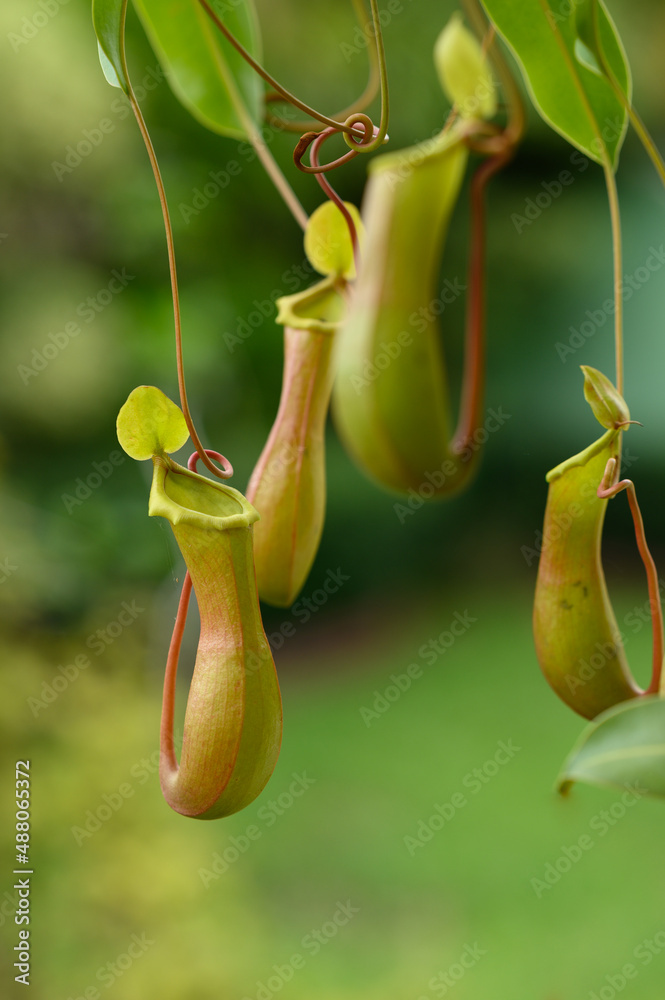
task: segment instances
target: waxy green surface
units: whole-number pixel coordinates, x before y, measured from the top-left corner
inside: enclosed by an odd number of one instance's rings
[[[543,545],[539,565],[534,606],[533,625],[537,656],[545,678],[559,696],[577,713],[590,719],[620,702],[635,698],[640,693],[631,677],[607,589],[601,561],[601,536],[608,500],[596,497],[609,458],[620,456],[620,430],[609,430],[601,438],[583,452],[554,469],[548,476],[549,486],[543,531]]]
[[[325,459],[325,426],[334,374],[332,363],[334,336],[345,306],[344,295],[331,276],[305,292],[278,300],[280,322],[284,322],[284,370],[280,404],[270,435],[249,482],[246,495],[256,507],[261,519],[254,530],[254,546],[259,593],[263,600],[280,607],[290,607],[302,588],[317,552],[324,524],[326,497]]]
[[[282,728],[281,698],[272,655],[261,622],[253,560],[252,526],[259,516],[241,494],[227,486],[210,481],[156,455],[149,513],[169,520],[191,577],[201,621],[197,655],[188,697],[179,765],[162,751],[160,777],[163,793],[171,808],[185,815],[201,819],[212,819],[230,815],[251,803],[265,786],[278,760]]]
[[[188,433],[181,410],[156,387],[143,385],[132,392],[118,415],[118,441],[130,456],[140,460],[153,457],[153,476],[149,505],[149,516],[165,517],[171,525],[192,582],[200,617],[200,632],[196,660],[188,696],[181,756],[178,764],[172,742],[177,659],[166,672],[162,724],[160,780],[165,799],[175,811],[194,818],[212,819],[230,815],[252,802],[264,787],[275,767],[281,742],[282,722],[281,698],[272,656],[261,621],[253,555],[253,527],[260,515],[241,493],[226,484],[214,482],[174,462],[165,454],[184,445]]]
[[[363,206],[366,240],[360,273],[351,298],[348,315],[339,333],[333,402],[336,425],[349,452],[364,471],[388,489],[403,493],[422,487],[426,474],[439,470],[448,460],[454,467],[441,492],[449,496],[467,482],[475,462],[465,462],[450,453],[450,404],[439,322],[431,305],[439,300],[439,268],[449,220],[459,193],[468,156],[465,142],[452,132],[401,152],[377,157],[372,163]]]

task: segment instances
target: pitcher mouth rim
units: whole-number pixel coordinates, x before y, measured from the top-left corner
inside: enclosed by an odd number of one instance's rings
[[[235,529],[249,529],[259,518],[259,514],[241,492],[225,484],[217,483],[180,465],[165,455],[153,455],[153,477],[149,502],[149,516],[163,516],[174,526],[186,524],[210,530],[223,531]],[[206,490],[211,490],[235,501],[241,508],[240,513],[217,516],[205,513],[194,508],[183,506],[169,496],[166,487],[166,478],[169,473],[183,476],[205,486]]]

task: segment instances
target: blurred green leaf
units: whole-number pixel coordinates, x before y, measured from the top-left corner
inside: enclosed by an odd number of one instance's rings
[[[645,794],[665,798],[665,698],[655,696],[642,698],[621,704],[600,715],[586,730],[566,761],[557,781],[557,789],[565,795],[575,781],[604,786],[623,788],[629,783],[638,783]]]
[[[263,84],[257,75],[217,28],[198,0],[134,0],[135,6],[152,45],[166,73],[175,95],[193,116],[203,125],[219,134],[239,138],[247,137],[246,127],[238,113],[238,101],[242,102],[254,123],[261,123],[263,104]],[[251,0],[234,0],[233,7],[224,6],[223,23],[256,60],[261,58],[258,24]]]
[[[324,275],[340,275],[350,280],[356,278],[354,251],[348,226],[345,218],[337,205],[330,201],[325,201],[310,215],[304,237],[304,248],[309,261],[318,272]],[[345,206],[353,221],[359,246],[362,251],[364,241],[364,230],[359,211],[353,203],[345,202]]]
[[[578,35],[574,4],[567,15],[551,7],[548,0],[482,0],[489,16],[514,53],[520,65],[534,105],[546,122],[590,158],[601,164],[606,154],[615,169],[627,126],[627,112],[606,78],[589,66],[589,42]],[[623,93],[630,101],[631,77],[624,51],[614,26],[603,4],[598,2],[598,27],[605,57]]]
[[[112,86],[121,88],[127,95],[129,91],[129,84],[123,67],[123,42],[124,22],[127,0],[93,0],[92,12],[93,24],[98,41],[100,61],[106,79]]]
[[[460,13],[454,13],[446,26],[439,35],[434,48],[435,65],[443,91],[463,118],[492,118],[497,112],[496,92],[488,60],[478,40],[464,25]]]

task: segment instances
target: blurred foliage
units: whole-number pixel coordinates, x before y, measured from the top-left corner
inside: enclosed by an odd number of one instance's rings
[[[491,189],[488,246],[489,347],[487,404],[511,416],[488,443],[479,479],[462,499],[416,510],[399,523],[392,498],[368,483],[347,459],[330,428],[328,515],[322,546],[304,595],[311,598],[331,567],[350,577],[328,604],[309,615],[265,610],[284,684],[286,743],[265,801],[289,786],[291,772],[310,768],[318,782],[294,810],[206,892],[196,872],[255,818],[261,803],[225,824],[190,824],[167,811],[153,775],[101,830],[78,848],[70,831],[156,749],[162,670],[183,569],[168,533],[147,515],[149,468],[126,460],[116,465],[115,414],[136,384],[155,384],[176,399],[171,306],[161,215],[143,145],[127,106],[101,75],[87,0],[71,0],[16,47],[37,9],[23,0],[6,0],[0,11],[3,38],[0,167],[0,557],[10,569],[0,586],[4,638],[1,716],[7,759],[30,754],[35,762],[36,997],[77,996],[138,932],[157,941],[113,988],[127,1000],[153,992],[169,1000],[251,996],[309,930],[332,918],[337,899],[359,901],[361,914],[294,977],[289,996],[402,999],[428,994],[427,981],[475,941],[489,953],[457,988],[460,997],[506,996],[566,1000],[597,988],[659,924],[658,806],[643,803],[545,898],[537,900],[528,880],[587,829],[588,818],[609,803],[608,794],[585,790],[568,808],[553,800],[548,783],[580,727],[549,693],[537,673],[529,632],[530,592],[537,565],[520,550],[534,546],[542,521],[546,470],[589,442],[597,432],[583,397],[579,362],[613,373],[610,321],[563,363],[555,348],[611,295],[611,248],[602,173],[594,166],[580,171],[568,147],[533,114],[519,155]],[[273,322],[270,300],[308,284],[300,233],[246,148],[201,129],[174,100],[133,14],[129,16],[129,64],[159,156],[173,215],[180,275],[188,384],[195,418],[205,443],[228,454],[244,487],[275,414],[281,378],[281,330]],[[266,63],[288,86],[332,112],[362,91],[368,70],[348,2],[260,1]],[[625,438],[649,536],[663,560],[662,372],[664,271],[657,271],[626,305],[626,397],[638,426]],[[392,97],[391,144],[398,149],[438,130],[447,109],[428,53],[453,3],[406,2],[385,28]],[[627,9],[611,4],[634,69],[636,103],[662,149],[665,145],[665,91],[661,85],[665,8],[653,0]],[[662,239],[665,195],[636,141],[628,137],[618,176],[623,208],[626,274],[633,274]],[[387,717],[366,730],[358,712],[453,614],[479,601],[479,625]],[[459,786],[460,778],[509,737],[526,749],[468,810],[412,860],[401,839]],[[606,554],[610,578],[640,572],[625,503],[610,508]],[[34,716],[28,704],[70,659],[87,650],[92,664],[52,706]],[[293,136],[269,132],[270,146],[309,211],[321,201],[318,186],[292,168]],[[133,600],[147,610],[98,657],[85,642]],[[465,278],[467,207],[459,205],[441,276]],[[442,316],[453,375],[460,370],[464,305],[459,299]],[[575,176],[520,233],[514,221],[566,169]],[[365,166],[360,156],[334,180],[342,197],[360,204]],[[242,168],[219,193],[204,194],[206,183],[235,162]],[[653,997],[655,971],[646,968],[633,990],[634,997]],[[297,638],[280,641],[284,621],[296,622]],[[114,270],[126,277],[121,291],[108,293]]]
[[[363,1000],[430,998],[429,981],[455,964],[467,946],[485,951],[456,987],[461,997],[568,1000],[587,995],[632,959],[641,973],[630,989],[635,1000],[652,1000],[662,979],[663,954],[644,966],[632,956],[642,941],[665,933],[662,917],[661,806],[648,800],[622,807],[619,793],[579,788],[566,803],[553,795],[552,782],[582,723],[552,696],[533,665],[528,590],[498,597],[495,591],[462,585],[452,591],[431,591],[426,605],[406,601],[397,586],[381,608],[366,608],[356,623],[340,617],[332,599],[326,622],[301,626],[288,641],[289,669],[283,677],[285,741],[276,772],[256,804],[223,822],[195,822],[172,814],[160,796],[155,770],[160,686],[158,671],[137,684],[136,667],[152,647],[147,614],[97,658],[85,644],[97,623],[42,652],[6,639],[2,651],[3,700],[0,715],[6,759],[18,750],[33,760],[33,997],[82,996],[89,985],[107,992],[97,973],[125,953],[133,933],[152,942],[108,994],[134,1000],[153,994],[168,1000],[211,1000],[250,997],[297,953],[307,960],[281,992],[292,998]],[[84,649],[93,663],[35,717],[25,705]],[[418,651],[453,620],[455,612],[476,619],[456,644],[429,666]],[[341,900],[359,911],[314,953],[302,940],[313,930],[329,925]],[[586,833],[595,845],[546,889],[540,888],[546,873]],[[430,817],[461,793],[466,803],[426,840]],[[650,636],[647,628],[629,640],[630,658],[647,662]],[[398,697],[390,689],[412,662],[423,670]],[[13,774],[4,769],[0,800],[6,829]],[[2,941],[13,947],[17,928],[0,916]],[[297,797],[288,792],[296,774],[314,781]],[[514,752],[499,768],[493,762],[500,740]],[[619,601],[620,620],[639,598],[625,591]]]

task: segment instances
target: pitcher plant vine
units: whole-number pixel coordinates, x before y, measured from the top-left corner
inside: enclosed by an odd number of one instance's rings
[[[619,35],[602,0],[579,0],[565,16],[543,0],[467,0],[466,22],[456,13],[433,42],[435,68],[450,110],[441,131],[405,149],[392,150],[389,129],[389,72],[378,0],[352,0],[355,14],[368,39],[369,82],[358,100],[331,116],[292,93],[261,64],[257,18],[250,0],[221,5],[207,0],[135,0],[136,11],[177,98],[199,122],[223,136],[247,139],[304,237],[305,254],[319,280],[309,288],[277,300],[276,322],[284,328],[283,383],[275,421],[244,494],[224,483],[234,474],[228,458],[204,445],[194,424],[187,393],[174,238],[166,192],[153,144],[131,83],[124,43],[128,0],[93,0],[93,17],[104,75],[128,97],[150,160],[163,216],[173,308],[179,407],[153,386],[134,388],[118,417],[118,440],[132,458],[154,462],[148,514],[168,519],[187,567],[166,668],[161,733],[161,785],[168,804],[179,813],[202,820],[227,816],[254,801],[274,771],[281,741],[282,711],[277,675],[261,620],[259,600],[289,608],[308,578],[324,529],[326,499],[325,430],[329,408],[346,451],[365,474],[386,491],[406,496],[434,469],[441,470],[430,494],[438,501],[470,488],[481,457],[477,441],[484,414],[486,306],[485,283],[486,204],[489,181],[513,159],[526,126],[522,96],[503,48],[510,50],[535,108],[549,125],[604,171],[611,228],[615,380],[584,364],[584,394],[604,432],[600,438],[547,474],[549,486],[533,616],[536,657],[551,688],[590,725],[562,768],[558,787],[565,792],[574,781],[619,785],[636,778],[654,795],[665,795],[663,624],[657,577],[632,481],[620,478],[622,436],[633,423],[625,400],[621,217],[615,174],[625,133],[631,124],[664,184],[664,161],[633,105],[630,67]],[[603,572],[600,543],[607,503],[626,491],[647,579],[653,631],[652,678],[645,691],[639,688],[628,667]],[[451,397],[441,324],[430,312],[416,329],[408,319],[436,298],[446,236],[470,166],[470,234],[463,375],[456,428],[451,423]],[[177,666],[192,589],[202,615],[198,651],[186,709],[180,763],[175,756],[173,733]],[[317,181],[325,200],[308,216],[261,133],[262,122],[297,135],[292,167]],[[361,209],[340,199],[329,177],[356,157],[368,157],[367,180]],[[346,151],[322,164],[323,147],[338,135]],[[185,467],[170,457],[190,440],[194,451]],[[307,117],[297,122],[278,112],[282,105]],[[378,95],[378,124],[366,111]],[[582,665],[600,661],[589,678]],[[199,460],[214,480],[196,472]]]

